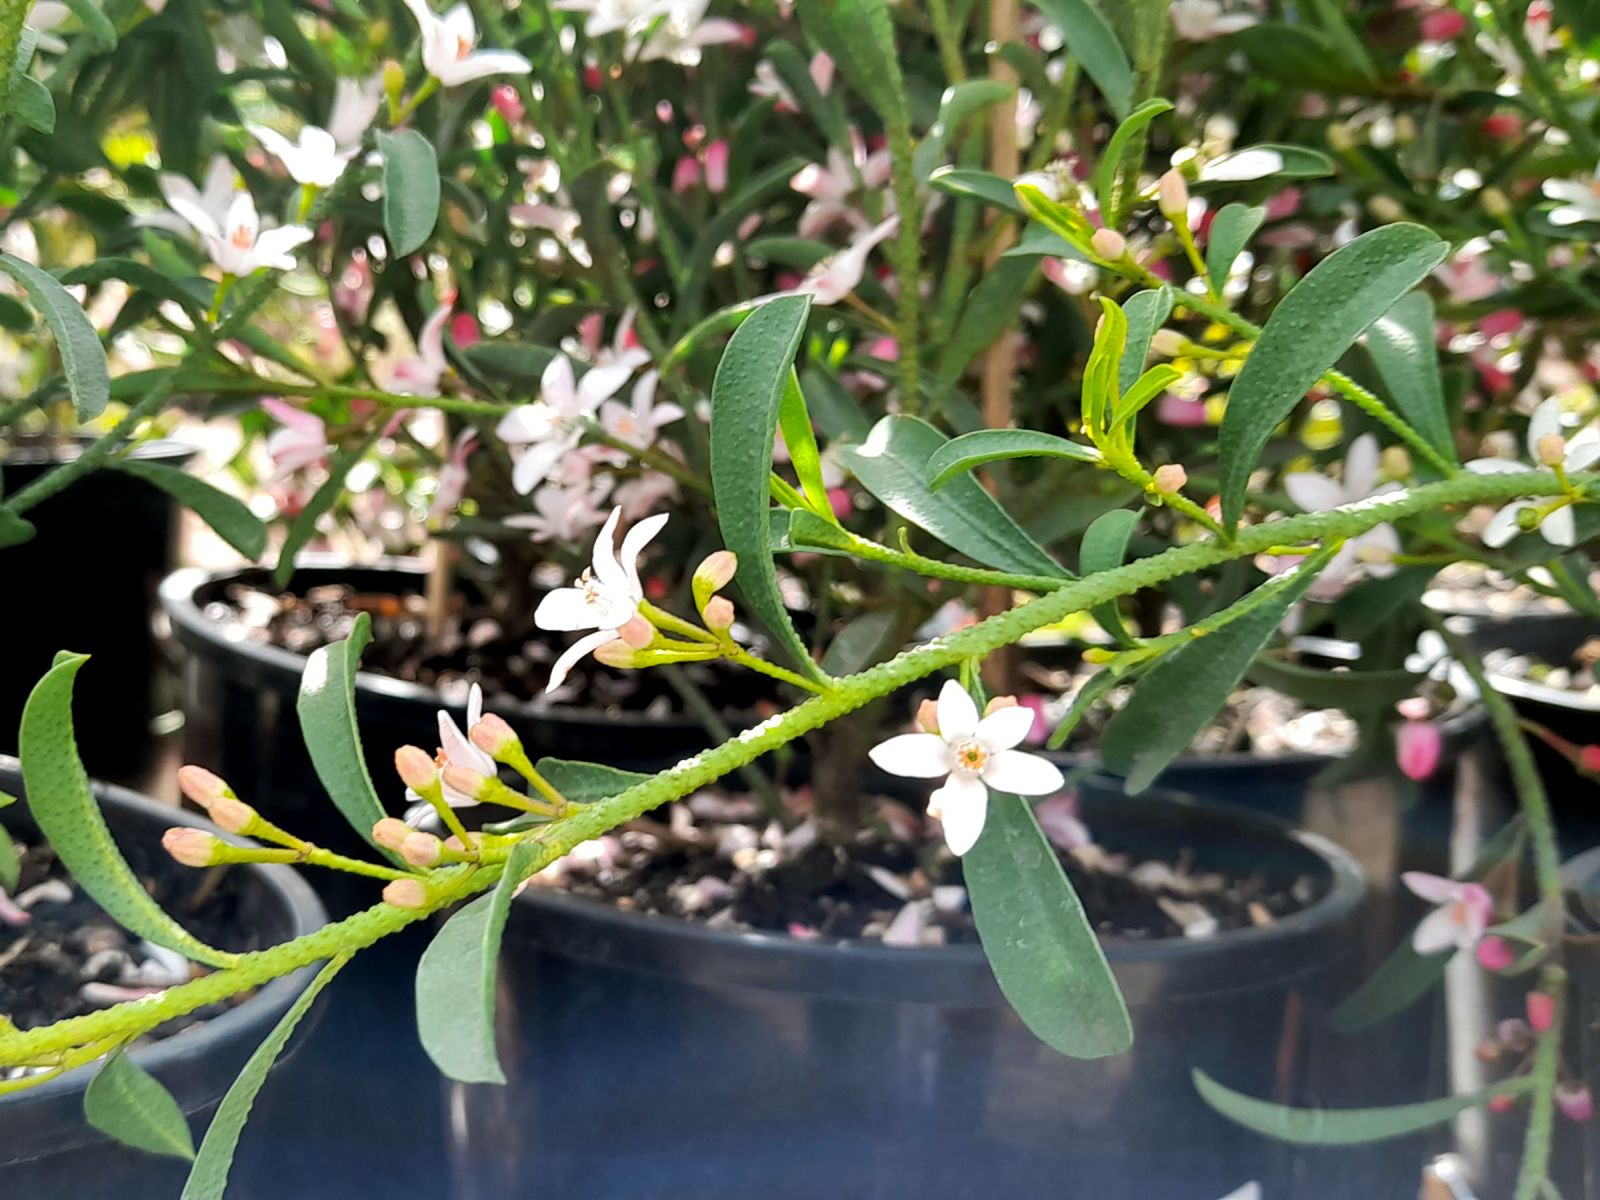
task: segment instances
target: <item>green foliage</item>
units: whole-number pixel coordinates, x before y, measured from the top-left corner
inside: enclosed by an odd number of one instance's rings
[[[151,1153],[193,1160],[195,1156],[193,1137],[186,1118],[177,1102],[162,1084],[119,1049],[107,1058],[85,1090],[83,1101],[85,1115],[89,1124],[122,1143]]]
[[[125,458],[114,462],[115,468],[163,490],[198,516],[231,546],[251,560],[258,559],[266,551],[267,527],[242,501],[180,469],[134,458]]]
[[[1032,0],[1036,8],[1060,30],[1065,43],[1084,71],[1095,83],[1116,115],[1125,117],[1131,111],[1134,86],[1133,71],[1127,55],[1108,22],[1091,0]]]
[[[1137,510],[1115,509],[1100,516],[1087,527],[1082,538],[1079,564],[1080,574],[1086,577],[1116,568],[1125,562],[1130,540],[1141,515]],[[1120,644],[1126,646],[1134,643],[1124,624],[1114,602],[1094,607],[1092,614],[1099,625]]]
[[[1132,140],[1142,132],[1155,118],[1173,110],[1175,105],[1164,99],[1156,98],[1142,102],[1123,119],[1114,132],[1101,156],[1092,178],[1094,193],[1103,211],[1110,211],[1115,191],[1116,180],[1124,154]]]
[[[1403,296],[1367,330],[1366,345],[1395,406],[1411,424],[1450,464],[1457,462],[1453,429],[1446,405],[1435,340],[1436,316],[1433,301],[1424,290],[1415,290]]]
[[[1052,435],[1024,429],[977,430],[946,441],[928,460],[926,469],[929,487],[937,491],[969,472],[993,462],[1012,459],[1043,457],[1095,465],[1102,462],[1100,453],[1092,447]]]
[[[55,339],[78,420],[86,421],[98,416],[104,409],[109,398],[109,377],[105,355],[98,336],[83,310],[50,274],[9,254],[0,254],[0,271],[10,276],[23,286],[35,308],[42,314]]]
[[[439,215],[440,193],[439,167],[433,145],[421,134],[412,129],[396,133],[378,132],[377,143],[382,159],[383,214],[384,228],[395,254],[401,257],[414,253],[424,245],[433,232]]]
[[[1211,223],[1205,257],[1207,272],[1216,287],[1220,289],[1226,281],[1236,260],[1266,219],[1266,209],[1231,202],[1218,210]]]
[[[796,11],[806,35],[831,56],[851,86],[870,101],[873,108],[891,126],[909,124],[906,90],[887,0],[797,0]]]

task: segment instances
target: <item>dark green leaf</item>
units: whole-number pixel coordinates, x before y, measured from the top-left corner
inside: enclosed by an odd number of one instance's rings
[[[1078,898],[1028,804],[1019,797],[992,792],[982,835],[961,862],[972,912],[986,956],[1004,995],[1027,1027],[1052,1049],[1075,1058],[1097,1058],[1126,1052],[1134,1036],[1125,1002]]]
[[[223,1098],[207,1130],[179,1200],[223,1200],[238,1140],[257,1096],[269,1073],[294,1031],[321,991],[349,959],[337,957],[324,967],[251,1056],[238,1077]]]
[[[1219,292],[1227,280],[1235,261],[1265,220],[1266,208],[1231,202],[1220,209],[1211,223],[1208,236],[1205,259],[1208,274]]]
[[[0,254],[0,270],[14,278],[24,287],[33,305],[41,314],[52,331],[78,419],[82,421],[91,420],[103,411],[109,398],[109,376],[104,352],[97,334],[85,313],[52,275],[9,254]]]
[[[752,313],[730,338],[712,384],[711,473],[718,519],[725,546],[739,557],[737,578],[746,601],[799,665],[815,678],[823,678],[796,632],[781,597],[770,545],[770,483],[774,441],[782,399],[811,308],[808,295],[777,298]]]
[[[1261,656],[1251,664],[1247,674],[1252,682],[1274,689],[1313,709],[1337,708],[1349,712],[1386,708],[1415,693],[1420,677],[1406,670],[1336,670],[1309,666],[1270,656]]]
[[[929,183],[933,189],[955,196],[976,199],[988,205],[1022,216],[1023,211],[1015,196],[1012,183],[992,173],[976,169],[941,167],[930,174]]]
[[[1466,1110],[1485,1104],[1496,1094],[1513,1094],[1527,1090],[1527,1080],[1517,1080],[1471,1094],[1406,1105],[1338,1110],[1298,1109],[1250,1097],[1221,1085],[1197,1068],[1193,1072],[1194,1085],[1206,1103],[1222,1115],[1255,1132],[1293,1144],[1325,1146],[1357,1145],[1395,1138],[1447,1122]]]
[[[1037,264],[1032,258],[1002,258],[978,280],[940,354],[936,388],[941,392],[952,387],[969,364],[992,345],[1012,326],[1024,300]]]
[[[382,160],[383,218],[385,231],[396,256],[409,255],[421,248],[431,235],[438,219],[440,196],[439,166],[433,145],[421,133],[408,129],[396,133],[377,132],[377,144]]]
[[[480,341],[458,351],[469,366],[493,381],[531,390],[537,390],[543,372],[558,351],[552,347],[520,341],[494,339]]]
[[[1242,513],[1249,478],[1275,428],[1368,326],[1433,270],[1446,254],[1449,246],[1429,229],[1401,222],[1372,230],[1331,254],[1308,273],[1275,309],[1230,389],[1227,407],[1218,435],[1223,516],[1229,526],[1236,526]]]
[[[17,849],[7,830],[0,824],[0,893],[15,893],[20,876],[20,860],[17,853]]]
[[[867,490],[888,507],[955,550],[983,564],[1014,573],[1070,577],[972,477],[957,478],[935,493],[926,481],[928,465],[948,442],[936,428],[912,416],[896,415],[881,419],[861,447],[847,446],[839,451],[842,460]]]
[[[546,757],[539,760],[535,767],[566,799],[579,804],[586,804],[608,799],[649,780],[650,776],[599,764]]]
[[[795,8],[806,36],[831,56],[850,85],[871,103],[877,114],[889,125],[910,125],[906,93],[887,0],[798,0]]]
[[[268,532],[264,523],[240,500],[177,468],[133,458],[113,460],[112,465],[118,470],[141,479],[166,492],[202,519],[230,545],[248,558],[256,561],[265,550]]]
[[[137,260],[120,257],[98,259],[67,271],[60,276],[63,285],[83,285],[94,287],[112,279],[123,281],[135,289],[179,305],[194,318],[203,317],[207,305],[197,297],[196,293],[181,282]],[[208,291],[212,285],[191,276],[189,282],[205,283]]]
[[[944,90],[936,120],[914,152],[913,172],[919,183],[925,183],[933,170],[941,163],[950,138],[965,119],[1014,95],[1017,89],[1011,82],[991,79],[974,79],[955,84]]]
[[[419,1033],[424,1049],[443,1074],[462,1083],[506,1083],[495,1045],[495,988],[500,946],[514,893],[542,851],[536,842],[524,840],[513,846],[494,890],[461,908],[440,928],[421,957],[417,970],[415,991]]]
[[[1165,324],[1172,311],[1173,297],[1170,288],[1164,286],[1159,289],[1151,289],[1138,292],[1129,298],[1122,307],[1127,321],[1127,339],[1119,366],[1119,386],[1124,393],[1132,388],[1143,373],[1153,335]]]
[[[1126,116],[1131,108],[1134,84],[1133,72],[1123,47],[1103,15],[1089,0],[1032,0],[1036,8],[1061,32],[1064,43],[1119,117]]]
[[[53,134],[56,121],[55,105],[50,92],[40,81],[26,74],[19,74],[14,78],[11,99],[11,109],[15,116],[31,128],[43,134]]]
[[[1071,259],[1078,261],[1089,261],[1081,249],[1071,243],[1059,233],[1039,225],[1030,225],[1024,229],[1018,242],[1001,255],[1002,259],[1021,257],[1029,258],[1052,257]]]
[[[821,94],[811,76],[807,60],[794,40],[778,38],[767,43],[764,54],[795,99],[799,110],[815,122],[825,135],[828,143],[835,146],[849,145],[849,128],[841,107]]]
[[[112,22],[92,0],[65,0],[67,6],[79,20],[84,33],[91,41],[95,50],[104,53],[115,48],[119,40],[116,28]]]
[[[1124,151],[1130,141],[1156,117],[1173,110],[1173,104],[1165,99],[1153,98],[1143,102],[1126,116],[1118,126],[1101,155],[1099,163],[1092,177],[1092,186],[1102,212],[1109,211]]]
[[[93,900],[130,932],[210,966],[230,966],[238,956],[206,946],[160,908],[121,854],[96,801],[77,750],[72,713],[74,679],[89,656],[63,652],[33,690],[25,706],[19,734],[19,753],[26,792],[34,821],[64,867]]]
[[[1084,578],[1120,567],[1125,560],[1129,543],[1140,516],[1139,510],[1115,509],[1094,520],[1085,531],[1080,548],[1079,572]],[[1094,607],[1091,612],[1097,623],[1121,645],[1131,645],[1133,640],[1125,628],[1115,602]]]
[[[991,462],[1019,458],[1044,457],[1098,465],[1102,457],[1095,448],[1052,435],[1025,429],[977,430],[945,442],[927,459],[926,470],[929,487],[937,491],[969,472]]]
[[[715,215],[707,221],[695,240],[689,256],[688,276],[680,288],[678,303],[690,318],[701,312],[703,292],[714,268],[717,253],[723,246],[736,239],[739,227],[747,216],[760,210],[778,196],[786,192],[790,181],[805,163],[797,157],[767,165],[761,174],[750,180],[719,204]]]
[[[1420,435],[1451,463],[1457,462],[1454,436],[1446,407],[1435,339],[1435,312],[1433,302],[1426,292],[1416,289],[1401,298],[1367,330],[1366,345],[1395,406]]]
[[[834,676],[852,674],[879,660],[894,648],[893,638],[898,625],[898,614],[890,608],[867,612],[849,621],[831,641],[823,658],[823,668]]]
[[[859,399],[844,387],[834,374],[809,366],[801,375],[802,384],[809,406],[817,425],[831,441],[864,441],[870,431],[870,423]]]
[[[178,1103],[162,1084],[118,1049],[107,1058],[85,1090],[83,1104],[87,1123],[123,1144],[155,1154],[194,1160],[195,1150],[191,1129]]]
[[[362,653],[372,640],[370,615],[361,612],[357,617],[347,638],[317,649],[307,658],[297,701],[297,712],[304,742],[323,788],[355,831],[373,845],[373,826],[386,815],[367,770],[357,722],[354,687]]]
[[[1355,66],[1347,62],[1334,42],[1324,34],[1300,24],[1268,21],[1258,23],[1234,35],[1235,42],[1242,46],[1252,69],[1268,79],[1299,89],[1362,93],[1372,91],[1372,82]]]

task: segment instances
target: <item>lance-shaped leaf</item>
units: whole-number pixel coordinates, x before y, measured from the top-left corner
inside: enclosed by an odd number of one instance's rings
[[[1071,578],[972,477],[955,478],[935,493],[927,481],[928,465],[949,441],[937,429],[922,420],[901,414],[882,418],[861,447],[843,447],[839,457],[868,491],[892,510],[957,551],[982,564],[1008,572]]]
[[[1242,515],[1249,478],[1275,428],[1368,326],[1432,271],[1447,253],[1447,244],[1427,228],[1403,223],[1385,226],[1362,235],[1318,264],[1277,306],[1232,385],[1218,438],[1223,516],[1232,527]]]
[[[1350,1146],[1382,1141],[1406,1135],[1444,1123],[1467,1110],[1485,1104],[1496,1095],[1514,1095],[1528,1091],[1530,1082],[1526,1077],[1470,1094],[1399,1106],[1345,1109],[1300,1109],[1257,1099],[1225,1087],[1197,1068],[1192,1075],[1196,1089],[1208,1105],[1227,1118],[1258,1133],[1293,1144],[1319,1146]]]
[[[385,231],[396,255],[404,256],[418,251],[431,235],[438,218],[441,192],[438,162],[434,147],[420,132],[408,129],[395,133],[377,132],[377,147],[382,158],[383,222]]]
[[[1133,72],[1126,53],[1106,19],[1090,0],[1033,0],[1034,5],[1060,32],[1065,45],[1119,117],[1127,115],[1131,107],[1134,84]]]
[[[593,803],[613,797],[641,783],[648,782],[651,776],[599,764],[546,757],[539,760],[535,768],[570,802],[582,804]]]
[[[796,662],[815,678],[824,678],[797,634],[782,600],[770,545],[771,509],[770,496],[774,440],[783,399],[809,313],[810,299],[807,295],[775,299],[749,315],[729,340],[712,384],[711,475],[719,525],[725,547],[739,557],[737,580],[747,602]]]
[[[42,836],[50,843],[58,859],[89,896],[131,933],[211,966],[228,966],[238,956],[213,948],[195,938],[156,903],[122,855],[96,801],[77,750],[72,712],[73,684],[88,656],[63,652],[33,690],[25,706],[19,734],[20,759],[30,810]]]
[[[222,1100],[207,1130],[179,1200],[223,1200],[238,1141],[256,1098],[268,1075],[295,1030],[322,990],[349,959],[342,956],[331,961],[321,970],[252,1055]]]
[[[990,172],[972,168],[941,167],[932,172],[928,182],[934,189],[956,197],[976,199],[988,205],[1019,215],[1024,212],[1016,196],[1012,182]]]
[[[986,956],[1004,995],[1027,1027],[1052,1049],[1074,1058],[1096,1058],[1122,1053],[1131,1046],[1133,1034],[1127,1007],[1082,906],[1028,803],[1018,796],[992,793],[982,835],[961,862],[972,911]]]
[[[252,560],[259,558],[266,548],[267,528],[241,500],[177,468],[126,457],[112,463],[115,468],[161,489],[198,516],[231,546]]]
[[[522,840],[513,847],[494,890],[461,908],[441,927],[421,957],[416,976],[417,1019],[421,1043],[437,1067],[449,1078],[468,1083],[505,1083],[495,1044],[495,986],[500,945],[514,894],[542,850],[535,842]]]
[[[806,36],[832,57],[851,86],[871,102],[874,109],[891,126],[909,123],[907,98],[887,0],[797,0],[796,9]]]
[[[1145,101],[1127,115],[1118,126],[1101,155],[1099,163],[1092,177],[1092,187],[1102,212],[1108,211],[1111,207],[1117,173],[1121,166],[1123,154],[1129,142],[1155,118],[1173,110],[1174,104],[1164,99],[1154,98]]]
[[[99,337],[84,311],[52,275],[12,255],[0,253],[0,271],[14,278],[26,291],[32,304],[44,318],[54,337],[76,414],[80,421],[91,420],[103,411],[109,398],[110,384],[105,355]]]
[[[47,135],[54,132],[56,121],[54,100],[49,90],[37,79],[29,75],[19,73],[13,79],[10,103],[12,113],[20,120],[34,130]]]
[[[962,122],[970,116],[1010,98],[1016,91],[1015,85],[1007,81],[975,78],[947,87],[941,97],[939,109],[934,123],[916,148],[913,159],[913,173],[919,183],[925,183],[931,173],[941,162],[950,139]]]
[[[1107,768],[1126,777],[1126,789],[1135,795],[1149,787],[1222,707],[1258,653],[1268,644],[1291,608],[1300,599],[1333,554],[1331,548],[1323,548],[1289,573],[1267,582],[1234,605],[1241,615],[1164,655],[1141,678],[1127,704],[1112,717],[1101,737],[1100,750]]]
[[[1020,310],[1037,267],[1037,261],[1029,257],[1003,257],[977,282],[939,356],[936,389],[941,393],[952,388],[973,359],[994,344],[1013,323]]]
[[[1145,372],[1144,365],[1148,357],[1150,344],[1155,332],[1163,326],[1170,315],[1173,307],[1173,296],[1170,288],[1163,286],[1158,289],[1145,290],[1132,295],[1122,306],[1127,323],[1127,336],[1119,367],[1119,386],[1124,393],[1130,390]]]
[[[1251,681],[1289,696],[1310,709],[1336,708],[1351,713],[1387,708],[1415,693],[1420,676],[1403,669],[1369,670],[1335,670],[1310,666],[1271,656],[1261,656],[1253,662],[1247,672]]]
[[[85,1090],[83,1104],[87,1122],[121,1143],[155,1154],[194,1160],[195,1152],[192,1132],[178,1103],[162,1084],[118,1049],[107,1058]]]
[[[1103,460],[1098,450],[1054,435],[1023,429],[977,430],[944,442],[928,460],[926,468],[929,486],[937,491],[968,472],[992,462],[1018,458],[1045,457],[1097,465]]]
[[[1263,207],[1231,203],[1218,210],[1209,228],[1205,257],[1207,271],[1215,286],[1220,290],[1231,272],[1235,261],[1265,220],[1267,210]]]
[[[1435,310],[1431,297],[1417,289],[1400,298],[1366,333],[1366,345],[1395,406],[1420,434],[1452,464],[1457,459],[1451,423],[1446,406],[1435,340]]]
[[[1079,566],[1080,574],[1085,577],[1114,569],[1124,563],[1133,531],[1139,520],[1139,511],[1134,509],[1115,509],[1100,516],[1087,527],[1081,541]],[[1091,613],[1098,624],[1120,644],[1126,646],[1133,644],[1114,601],[1092,608]]]
[[[297,712],[305,744],[324,789],[356,832],[373,845],[373,826],[386,815],[368,772],[357,723],[354,687],[362,653],[372,640],[370,615],[358,614],[347,639],[316,649],[307,659],[297,701]]]

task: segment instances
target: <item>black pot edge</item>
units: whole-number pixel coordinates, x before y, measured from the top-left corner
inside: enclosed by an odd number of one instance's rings
[[[83,450],[94,439],[83,437],[72,443],[56,443],[51,447],[33,444],[21,445],[13,443],[0,458],[0,466],[13,468],[43,466],[62,466],[77,460]],[[178,439],[156,438],[133,444],[125,450],[125,455],[134,459],[160,461],[166,460],[189,461],[202,453],[201,447]],[[73,445],[77,453],[23,454],[24,449],[50,449],[58,451],[68,444]]]
[[[131,1060],[152,1073],[159,1073],[163,1066],[181,1057],[204,1056],[212,1047],[259,1023],[265,1036],[311,982],[318,968],[313,964],[270,981],[250,997],[222,1013],[180,1033],[130,1051]],[[311,886],[290,866],[279,864],[246,864],[243,869],[261,878],[269,889],[281,897],[288,910],[296,937],[311,933],[327,924],[327,913]],[[200,829],[232,842],[242,842],[202,817],[185,809],[168,806],[118,785],[94,783],[95,797],[169,825],[184,825]],[[33,1097],[52,1098],[83,1091],[92,1077],[93,1062],[36,1086],[0,1098],[0,1119],[6,1105]],[[14,773],[20,778],[20,763],[16,758],[0,754],[0,774]],[[221,1092],[187,1108],[187,1112],[201,1111],[220,1098]]]
[[[297,690],[307,658],[286,650],[245,639],[229,639],[219,626],[205,617],[193,595],[203,585],[260,568],[237,567],[215,572],[186,566],[175,571],[160,582],[159,603],[171,621],[174,632],[184,647],[246,657],[273,674],[284,676],[290,690]],[[691,736],[703,733],[702,725],[685,717],[664,718],[626,712],[612,713],[572,706],[540,708],[528,703],[496,704],[501,714],[557,726],[587,724],[603,721],[627,728],[679,727]],[[356,689],[377,698],[463,714],[466,706],[447,702],[439,691],[363,669],[354,676]],[[297,569],[328,570],[387,570],[422,577],[426,568],[417,559],[382,557],[358,564],[338,555],[309,554],[297,559]],[[749,724],[759,719],[751,713]]]
[[[852,939],[832,938],[800,939],[762,931],[711,929],[699,922],[623,910],[594,899],[572,896],[559,890],[528,887],[516,899],[528,911],[578,921],[606,938],[663,938],[709,952],[751,950],[821,967],[847,955],[852,966],[925,975],[930,970],[956,976],[990,975],[981,945],[903,948]],[[1101,942],[1112,967],[1192,962],[1223,953],[1260,955],[1324,926],[1332,928],[1354,916],[1368,889],[1365,873],[1353,856],[1330,840],[1254,811],[1168,792],[1139,801],[1177,805],[1253,827],[1258,834],[1283,836],[1313,854],[1327,866],[1333,879],[1328,892],[1316,903],[1268,927],[1231,931],[1206,939],[1173,938],[1147,942],[1110,939]],[[939,995],[936,987],[925,994]]]
[[[1587,700],[1572,693],[1494,671],[1488,673],[1496,690],[1511,698],[1541,704],[1579,714],[1600,714],[1600,701]],[[1500,616],[1457,614],[1459,620],[1465,622],[1467,636],[1476,644],[1481,639],[1492,636],[1496,630],[1519,624],[1587,623],[1592,629],[1597,623],[1583,613],[1569,611],[1533,612],[1504,617]]]

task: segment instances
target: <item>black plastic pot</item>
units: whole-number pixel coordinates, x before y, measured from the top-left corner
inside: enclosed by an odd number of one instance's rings
[[[204,572],[180,569],[161,584],[161,601],[185,654],[183,681],[187,757],[227,778],[245,798],[288,829],[324,844],[350,848],[352,835],[335,809],[320,800],[323,794],[305,749],[294,707],[306,658],[280,648],[229,638],[229,627],[205,615],[206,605],[222,600],[233,581],[267,579],[263,571]],[[647,772],[659,770],[708,745],[711,737],[701,723],[688,717],[602,712],[561,705],[496,703],[493,710],[511,723],[534,758],[551,755]],[[393,751],[409,742],[431,748],[437,744],[437,710],[447,707],[464,727],[465,708],[445,704],[438,691],[364,671],[356,677],[357,714],[369,771],[381,793],[392,795],[398,808],[402,790],[394,777]],[[300,591],[335,582],[367,591],[402,593],[422,591],[423,569],[415,562],[391,561],[371,567],[313,563],[297,570],[287,590]],[[756,722],[753,715],[726,718],[734,730]]]
[[[82,1108],[83,1092],[96,1070],[91,1064],[19,1093],[0,1096],[0,1177],[7,1197],[70,1197],[74,1200],[154,1200],[178,1195],[188,1168],[181,1160],[157,1157],[115,1143],[86,1123]],[[225,1013],[131,1052],[132,1059],[156,1076],[172,1093],[199,1133],[248,1057],[312,980],[309,967],[269,983]],[[280,866],[248,866],[233,870],[223,885],[234,889],[251,927],[232,948],[241,949],[282,941],[315,931],[327,917],[315,894],[292,869]],[[160,833],[175,823],[216,830],[210,823],[117,787],[97,787],[108,824],[138,870],[185,872],[159,849]],[[272,1121],[251,1125],[234,1176],[239,1186],[229,1195],[263,1200],[280,1194],[272,1180],[271,1162],[302,1148],[275,1139]],[[22,782],[14,760],[0,758],[0,789],[22,795]],[[4,810],[3,821],[14,832],[34,832],[24,803]],[[265,1104],[280,1079],[275,1076],[262,1096]],[[202,873],[190,872],[197,885]]]
[[[1364,884],[1354,860],[1326,842],[1255,816],[1169,798],[1126,798],[1100,785],[1086,791],[1087,816],[1104,845],[1153,852],[1191,846],[1203,868],[1313,876],[1321,898],[1278,925],[1198,940],[1107,944],[1133,1015],[1136,1042],[1127,1056],[1085,1063],[1060,1057],[1033,1038],[1003,1001],[978,946],[920,949],[720,931],[529,888],[513,908],[500,965],[498,1044],[509,1086],[453,1086],[455,1200],[488,1200],[523,1194],[530,1181],[563,1200],[871,1197],[968,1198],[988,1195],[1214,1199],[1255,1178],[1278,1200],[1296,1170],[1292,1152],[1229,1124],[1199,1101],[1188,1079],[1193,1065],[1253,1094],[1293,1101],[1312,1093],[1319,1061],[1333,1052],[1321,1032],[1323,1013],[1344,987]]]
[[[168,495],[138,478],[113,470],[96,470],[26,513],[38,531],[32,541],[0,550],[0,570],[8,581],[4,606],[7,625],[19,634],[8,643],[4,686],[0,686],[0,752],[14,753],[21,712],[32,686],[50,668],[55,652],[66,649],[92,654],[77,699],[80,723],[96,728],[96,737],[82,748],[86,764],[95,777],[131,781],[146,767],[151,746],[150,725],[157,711],[153,690],[157,660],[150,626],[156,588],[171,566],[173,508]],[[27,447],[11,450],[0,465],[8,496],[76,455],[77,447]],[[194,448],[169,441],[153,441],[134,449],[134,458],[178,467],[194,456]]]

